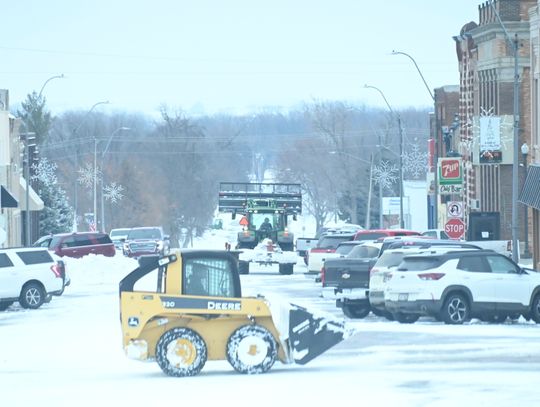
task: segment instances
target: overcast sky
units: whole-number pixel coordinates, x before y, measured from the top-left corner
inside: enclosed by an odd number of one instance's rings
[[[74,109],[87,109],[97,102],[108,100],[110,105],[99,106],[106,111],[113,109],[153,113],[163,104],[192,113],[242,113],[268,107],[290,108],[314,99],[347,101],[351,103],[384,106],[384,101],[374,89],[363,89],[365,83],[380,88],[393,107],[425,107],[431,105],[431,98],[411,60],[402,55],[391,55],[392,50],[404,51],[414,57],[431,88],[458,83],[458,68],[453,37],[468,21],[478,21],[478,1],[462,0],[433,1],[429,0],[276,0],[268,1],[246,0],[95,0],[86,2],[67,0],[0,0],[2,19],[0,27],[0,87],[9,89],[11,106],[18,104],[33,90],[39,91],[46,80],[54,75],[65,74],[66,78],[49,81],[43,92],[53,113]]]

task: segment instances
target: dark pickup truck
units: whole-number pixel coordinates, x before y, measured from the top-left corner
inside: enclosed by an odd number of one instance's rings
[[[380,243],[364,243],[353,248],[347,256],[342,258],[332,258],[325,261],[322,271],[321,280],[323,288],[323,298],[336,299],[336,306],[342,309],[345,315],[350,318],[363,318],[367,316],[371,310],[369,302],[369,285],[370,271],[378,258],[382,244]]]

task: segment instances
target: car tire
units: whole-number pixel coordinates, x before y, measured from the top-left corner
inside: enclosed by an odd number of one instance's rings
[[[342,307],[343,312],[348,318],[355,319],[362,319],[368,316],[371,310],[370,304],[343,304]]]
[[[257,374],[264,373],[272,367],[277,357],[277,343],[270,331],[264,327],[259,325],[244,325],[232,333],[228,340],[226,351],[228,361],[235,370],[244,374]]]
[[[400,323],[405,324],[410,324],[414,323],[419,319],[420,315],[416,314],[394,313],[396,314],[393,314],[394,319]]]
[[[0,311],[4,311],[8,309],[13,303],[14,301],[3,300],[1,301],[0,302]]]
[[[532,302],[530,314],[530,318],[537,323],[540,323],[540,294],[537,294],[534,298]]]
[[[20,305],[24,308],[31,309],[36,309],[40,307],[46,300],[47,295],[44,289],[40,284],[33,282],[28,283],[22,288],[19,300]]]
[[[174,328],[162,335],[156,346],[156,359],[158,364],[164,373],[170,376],[179,377],[193,376],[198,374],[205,365],[207,358],[207,347],[201,336],[191,329],[185,328]]]
[[[470,315],[470,307],[468,302],[464,295],[457,293],[450,293],[447,297],[441,310],[441,319],[447,324],[454,324],[452,325],[462,324],[469,319]]]

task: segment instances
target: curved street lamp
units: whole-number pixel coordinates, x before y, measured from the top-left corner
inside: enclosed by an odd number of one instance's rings
[[[383,92],[377,87],[365,84],[363,88],[370,88],[375,90],[379,92],[388,107],[391,114],[396,117],[398,125],[400,143],[399,141],[399,174],[400,182],[399,186],[400,208],[400,228],[404,229],[403,199],[403,136],[400,115],[394,112],[394,111],[388,102]]]
[[[409,58],[414,64],[425,86],[433,101],[435,100],[434,96],[423,75],[418,65],[413,57],[405,52],[393,50],[391,54],[394,55],[403,55]]]
[[[51,77],[46,80],[42,86],[40,91],[38,95],[38,98],[41,98],[43,91],[45,87],[51,80],[56,79],[65,78],[64,74],[59,74],[61,75],[56,75]]]

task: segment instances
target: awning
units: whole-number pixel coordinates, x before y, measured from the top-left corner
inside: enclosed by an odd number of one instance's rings
[[[38,211],[44,209],[44,203],[29,184],[29,211]],[[20,179],[20,187],[19,204],[21,210],[26,210],[26,182],[25,178],[21,176]]]
[[[16,199],[4,186],[0,186],[1,189],[0,194],[0,207],[3,208],[16,208],[18,207],[18,203]]]
[[[524,185],[519,198],[519,202],[536,209],[540,210],[540,165],[535,165],[533,164],[528,167],[528,171]]]

